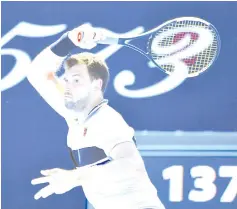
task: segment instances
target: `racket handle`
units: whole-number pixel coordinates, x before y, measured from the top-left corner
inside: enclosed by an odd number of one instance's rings
[[[105,39],[97,42],[99,44],[105,44],[110,45],[115,44],[119,44],[119,38],[111,37],[106,37]]]
[[[105,44],[110,45],[115,44],[119,44],[119,38],[111,37],[106,37],[104,40],[98,41],[95,43],[101,44]],[[77,37],[77,41],[80,42],[82,41],[84,34],[84,32],[80,31],[79,33],[78,31]],[[95,33],[94,34],[95,36]]]

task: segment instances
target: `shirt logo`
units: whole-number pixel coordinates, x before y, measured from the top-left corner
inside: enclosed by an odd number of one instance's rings
[[[85,137],[87,133],[87,128],[84,128],[83,136]]]

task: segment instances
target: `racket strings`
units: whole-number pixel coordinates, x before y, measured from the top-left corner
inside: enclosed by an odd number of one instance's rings
[[[148,50],[154,61],[159,65],[158,61],[164,57],[171,56],[175,53],[162,54],[158,54],[151,49],[151,45],[155,45],[158,47],[168,47],[173,45],[177,42],[184,38],[187,32],[176,33],[170,34],[172,35],[166,36],[160,40],[160,34],[164,33],[171,30],[179,28],[202,28],[207,29],[212,32],[213,40],[211,44],[205,49],[197,54],[188,56],[183,58],[182,61],[187,65],[189,73],[189,77],[195,76],[204,71],[211,65],[215,58],[218,50],[218,44],[217,37],[215,31],[203,22],[195,21],[191,21],[186,20],[182,21],[178,21],[171,23],[160,30],[155,34],[152,35],[149,39]],[[198,34],[190,32],[191,38],[188,46],[179,51],[174,52],[179,54],[179,52],[187,49],[190,45],[195,44],[198,38]],[[174,65],[170,64],[162,64],[161,67],[163,70],[169,74],[173,72],[175,69]]]

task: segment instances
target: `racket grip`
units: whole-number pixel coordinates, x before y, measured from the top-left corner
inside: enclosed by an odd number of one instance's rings
[[[110,45],[115,44],[119,44],[119,38],[111,37],[107,37],[103,40],[98,41],[95,43],[101,44],[105,44]],[[80,42],[81,42],[82,38],[83,39],[84,34],[82,31],[78,33],[77,37],[77,41]]]
[[[105,44],[110,45],[115,44],[119,44],[119,38],[111,37],[106,37],[105,39],[97,42],[99,44]]]

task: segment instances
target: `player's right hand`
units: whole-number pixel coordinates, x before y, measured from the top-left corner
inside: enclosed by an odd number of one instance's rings
[[[94,28],[89,25],[82,25],[68,32],[68,36],[71,41],[77,46],[83,49],[90,49],[94,48],[97,44],[97,42],[104,39],[104,34],[103,36],[102,30]]]
[[[36,193],[34,197],[36,200],[40,198],[45,198],[53,194],[62,194],[69,191],[75,187],[79,186],[81,185],[80,176],[78,171],[74,169],[72,170],[67,170],[58,168],[54,168],[54,169],[45,170],[41,171],[42,176],[38,178],[32,180],[31,183],[34,185],[48,183],[48,185],[43,188]]]

